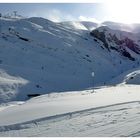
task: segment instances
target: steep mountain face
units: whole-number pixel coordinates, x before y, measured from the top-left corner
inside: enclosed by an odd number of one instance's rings
[[[44,94],[55,92],[75,90],[80,90],[92,87],[94,83],[94,85],[98,86],[106,84],[111,80],[122,73],[133,68],[139,66],[139,55],[140,51],[139,46],[139,34],[135,34],[124,32],[117,30],[113,30],[106,27],[99,27],[98,29],[96,24],[92,24],[87,22],[76,22],[54,23],[46,19],[34,17],[35,18],[17,19],[11,19],[1,18],[0,23],[1,30],[0,37],[0,102],[6,102],[10,100],[23,100],[27,99],[27,95],[35,93]],[[93,77],[91,77],[91,73],[94,71],[95,75],[93,84]],[[96,28],[92,31],[89,30]]]
[[[110,52],[112,51],[110,50],[114,50],[121,55],[128,58],[129,59],[133,61],[137,60],[136,59],[136,54],[140,54],[140,44],[139,35],[137,34],[135,34],[127,32],[117,30],[113,30],[107,27],[108,26],[102,26],[104,27],[100,27],[94,30],[90,33],[91,35],[92,36],[98,39],[102,42],[104,47]]]

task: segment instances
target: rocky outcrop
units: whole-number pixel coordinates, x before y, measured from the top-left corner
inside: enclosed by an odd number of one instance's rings
[[[127,37],[128,36],[123,36],[118,38],[116,34],[110,31],[113,31],[107,27],[100,27],[96,29],[91,32],[90,35],[97,39],[101,41],[106,49],[111,52],[111,50],[114,50],[121,54],[123,56],[128,58],[133,61],[135,61],[135,59],[130,53],[127,49],[129,49],[135,53],[138,54],[140,54],[140,48],[138,44],[133,40]]]
[[[99,30],[97,29],[93,30],[91,33],[90,31],[90,35],[98,39],[103,42],[104,46],[108,49],[109,52],[110,50],[108,44],[106,40],[106,37],[104,32],[97,31]]]

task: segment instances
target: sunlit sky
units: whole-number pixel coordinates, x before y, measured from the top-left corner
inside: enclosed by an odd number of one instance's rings
[[[123,1],[116,0],[112,0],[112,2],[94,3],[0,3],[0,11],[3,15],[4,14],[12,13],[12,11],[18,11],[18,14],[22,15],[26,17],[33,17],[33,16],[46,18],[55,22],[76,20],[91,21],[96,22],[111,21],[125,23],[140,23],[140,2],[135,0],[121,0]]]

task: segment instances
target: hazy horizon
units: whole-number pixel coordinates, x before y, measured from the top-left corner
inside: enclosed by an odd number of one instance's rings
[[[114,22],[130,24],[133,23],[140,23],[140,20],[138,3],[130,1],[126,3],[125,4],[126,0],[120,3],[120,1],[115,1],[112,3],[107,2],[105,3],[0,3],[0,12],[5,15],[10,13],[10,15],[13,11],[17,11],[17,13],[23,16],[28,17],[43,17],[55,22],[70,21],[90,21],[100,23],[106,21],[110,21]]]

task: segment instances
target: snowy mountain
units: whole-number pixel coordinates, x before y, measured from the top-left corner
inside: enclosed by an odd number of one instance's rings
[[[0,47],[0,102],[6,102],[12,100],[23,100],[28,99],[27,95],[36,93],[43,94],[54,92],[68,91],[81,90],[87,88],[93,87],[93,79],[91,76],[92,71],[96,72],[95,73],[94,82],[96,86],[100,86],[106,84],[111,80],[122,73],[133,68],[139,66],[139,55],[140,51],[139,42],[139,34],[135,34],[122,31],[118,30],[114,30],[106,26],[98,27],[96,23],[84,22],[71,22],[55,23],[43,18],[33,17],[34,18],[16,19],[12,19],[2,18],[0,21],[1,32],[0,41],[1,42]],[[96,28],[92,31],[90,30]]]
[[[95,37],[101,41],[102,41],[103,45],[102,48],[106,48],[110,53],[112,49],[113,50],[119,53],[123,56],[128,58],[133,61],[135,61],[135,58],[137,58],[136,54],[140,55],[139,35],[134,34],[127,32],[117,30],[113,30],[105,26],[102,26],[92,31],[91,34],[94,38]]]
[[[109,22],[105,22],[99,25],[95,23],[82,21],[74,21],[55,23],[46,19],[37,17],[30,18],[20,18],[16,19],[10,18],[1,18],[0,21],[0,102],[0,136],[85,136],[140,136],[139,114],[140,104],[139,86],[140,82],[140,40],[139,25],[135,24],[133,30],[124,24]],[[29,95],[34,95],[32,94],[40,95],[40,96],[29,99]],[[94,79],[90,74],[94,72]]]
[[[67,22],[60,22],[59,24],[64,27],[69,29],[73,28],[77,29],[88,30],[90,31],[98,27],[99,26],[98,23],[91,22],[85,21],[79,21],[81,22],[77,21],[69,21]]]

